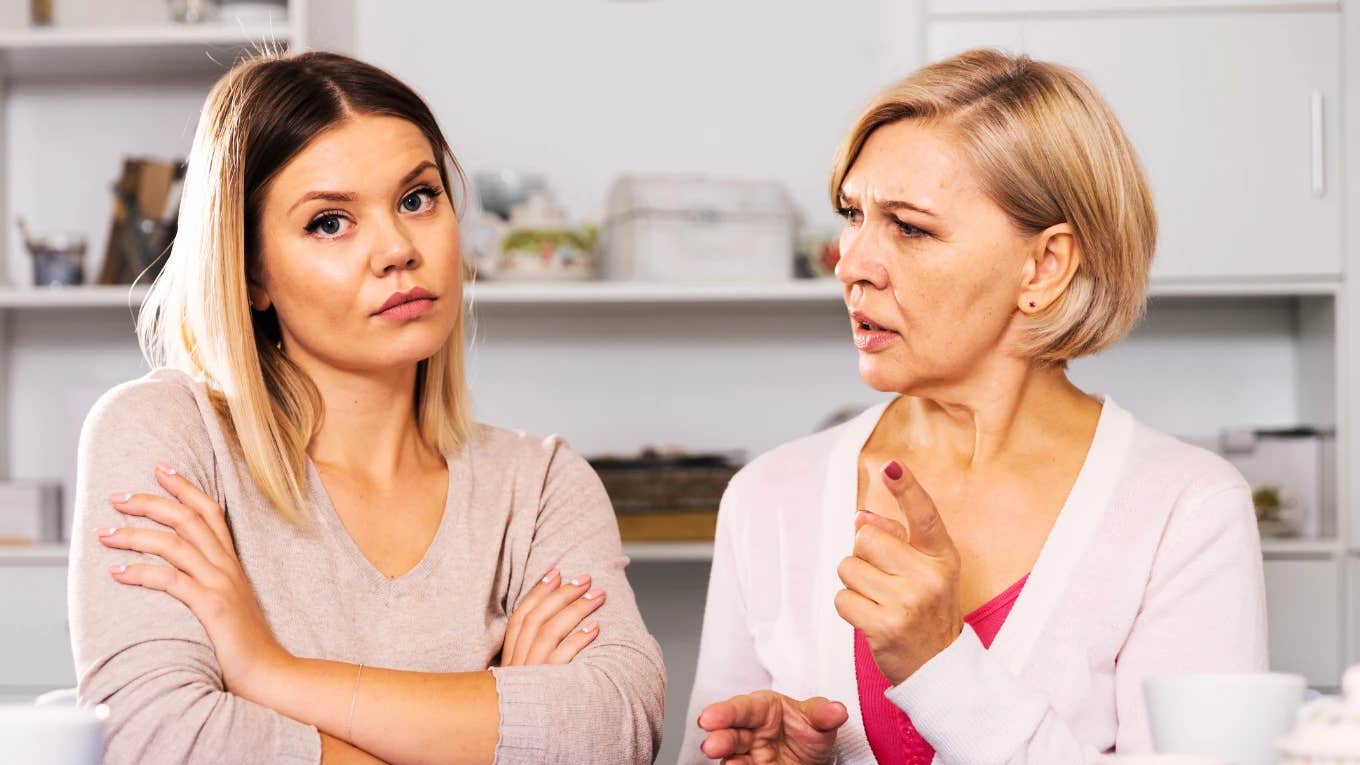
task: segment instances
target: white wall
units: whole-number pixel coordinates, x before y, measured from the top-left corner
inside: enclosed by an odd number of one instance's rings
[[[413,84],[433,104],[457,155],[469,171],[507,167],[545,172],[574,215],[595,214],[613,177],[624,172],[700,173],[782,179],[811,223],[832,223],[825,193],[827,171],[837,144],[868,96],[886,81],[885,71],[915,58],[914,26],[902,20],[914,4],[865,0],[826,3],[792,3],[773,0],[589,0],[405,3],[398,14],[384,0],[363,0],[359,7],[359,53]]]

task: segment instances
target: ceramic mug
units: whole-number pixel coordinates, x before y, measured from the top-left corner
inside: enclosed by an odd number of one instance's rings
[[[104,721],[107,717],[107,708],[100,706],[92,709],[69,706],[41,706],[12,704],[0,706],[0,762],[30,765],[100,765],[103,753]]]
[[[1195,674],[1151,676],[1145,679],[1144,688],[1154,746],[1159,753],[1208,756],[1239,765],[1275,765],[1277,758],[1276,741],[1292,728],[1305,694],[1306,684],[1303,676],[1277,673],[1244,673],[1240,674]]]

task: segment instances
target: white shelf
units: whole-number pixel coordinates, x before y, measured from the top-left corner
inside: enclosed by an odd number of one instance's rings
[[[246,26],[222,23],[167,25],[121,28],[77,28],[43,27],[0,30],[0,71],[16,79],[42,78],[97,77],[175,72],[181,74],[225,71],[243,54],[256,50],[261,44],[287,46],[293,37],[290,25]]]
[[[1261,542],[1263,554],[1267,557],[1341,557],[1345,551],[1345,547],[1339,540],[1333,539],[1310,540],[1300,539],[1278,539],[1264,538]]]
[[[700,562],[711,561],[713,556],[713,543],[709,541],[679,541],[675,542],[627,542],[623,544],[623,552],[635,562]]]
[[[68,545],[64,544],[44,544],[28,546],[12,545],[13,546],[0,545],[0,566],[7,565],[22,565],[40,563],[58,563],[65,566],[68,555]]]
[[[473,306],[565,306],[683,304],[796,304],[840,302],[842,295],[840,283],[827,278],[771,283],[655,283],[592,281],[561,283],[476,282],[465,287],[464,300]],[[1340,288],[1339,280],[1154,280],[1151,291],[1152,297],[1169,298],[1281,297],[1336,295]],[[95,308],[125,308],[139,304],[146,294],[146,286],[89,286],[66,288],[0,287],[0,309]]]

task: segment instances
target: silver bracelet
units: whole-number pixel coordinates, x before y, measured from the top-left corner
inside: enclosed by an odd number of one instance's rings
[[[352,727],[355,708],[357,700],[357,692],[360,682],[364,665],[359,663],[352,695],[347,724],[347,734],[346,739],[349,743],[353,743]]]

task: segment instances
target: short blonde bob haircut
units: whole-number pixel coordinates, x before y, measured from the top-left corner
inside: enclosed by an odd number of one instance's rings
[[[978,174],[981,187],[1022,232],[1033,235],[1064,222],[1072,226],[1082,258],[1062,298],[1026,321],[1018,353],[1040,363],[1058,364],[1101,351],[1124,337],[1142,317],[1158,225],[1149,189],[1135,151],[1108,104],[1085,79],[1063,66],[990,50],[972,50],[924,67],[881,92],[867,107],[839,148],[829,182],[832,204],[839,208],[841,185],[871,134],[880,127],[911,118],[938,125],[954,137]]]
[[[233,448],[238,449],[258,490],[289,522],[303,522],[307,505],[307,448],[324,418],[323,402],[312,380],[286,355],[275,310],[253,311],[247,293],[248,277],[259,268],[261,206],[270,183],[283,167],[321,133],[356,115],[379,114],[406,119],[420,129],[430,144],[444,187],[461,191],[463,176],[430,109],[410,88],[378,68],[339,54],[309,52],[290,55],[265,54],[234,66],[211,90],[202,111],[187,166],[176,237],[165,267],[153,285],[138,317],[138,339],[150,365],[177,368],[204,382]],[[461,312],[450,336],[435,354],[419,362],[411,403],[423,439],[446,455],[454,454],[468,438],[470,417],[463,358],[463,318]]]

